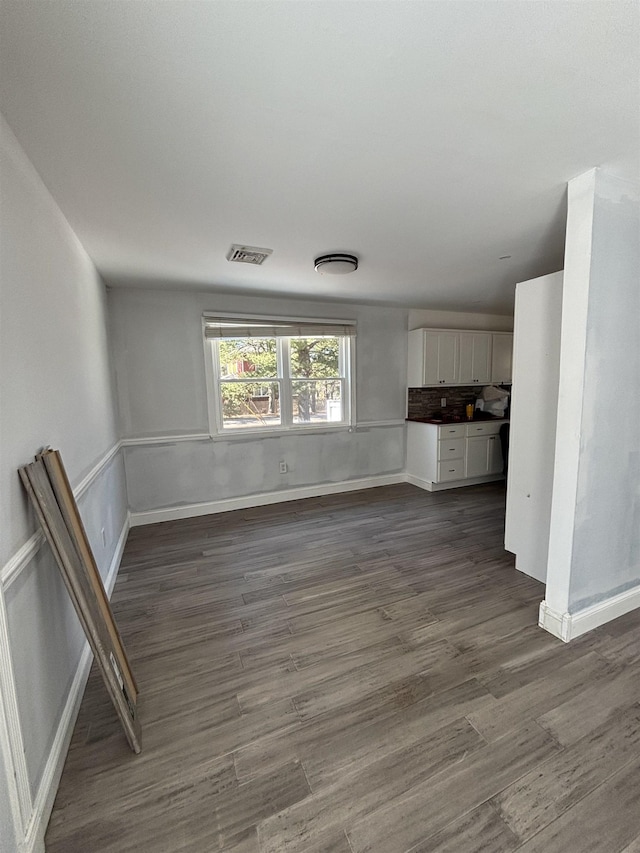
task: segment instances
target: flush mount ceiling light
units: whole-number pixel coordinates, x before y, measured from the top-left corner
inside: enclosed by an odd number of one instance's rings
[[[314,263],[316,271],[321,274],[343,275],[357,270],[358,266],[358,260],[356,256],[350,254],[340,253],[333,253],[317,257]]]

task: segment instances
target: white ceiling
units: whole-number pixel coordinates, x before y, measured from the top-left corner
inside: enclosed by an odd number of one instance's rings
[[[225,0],[4,0],[1,13],[2,47],[0,109],[108,284],[208,287],[244,291],[388,302],[420,307],[507,313],[512,307],[514,283],[562,267],[566,180],[599,164],[627,177],[638,174],[639,6],[636,2],[397,0],[311,0],[292,2]],[[336,249],[358,254],[361,269],[346,277],[320,276],[313,271],[313,257]],[[274,253],[261,268],[228,263],[224,257],[233,242],[272,248]]]

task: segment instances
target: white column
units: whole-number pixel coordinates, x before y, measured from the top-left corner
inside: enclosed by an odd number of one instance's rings
[[[640,186],[595,169],[570,181],[566,242],[559,391],[546,598],[541,609],[541,625],[567,640],[640,606],[640,324]]]

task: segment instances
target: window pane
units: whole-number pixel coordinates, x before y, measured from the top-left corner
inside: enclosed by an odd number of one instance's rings
[[[290,373],[293,378],[300,378],[321,379],[327,377],[339,377],[339,337],[320,337],[307,338],[297,337],[290,339]]]
[[[344,416],[342,396],[342,382],[338,380],[293,380],[292,384],[293,422],[298,424],[303,423],[316,423],[339,422],[344,421]]]
[[[264,377],[273,378],[277,377],[277,355],[275,338],[241,338],[218,341],[219,373],[221,379]]]
[[[223,428],[247,428],[279,426],[281,422],[280,413],[280,391],[278,383],[269,383],[225,382],[220,382],[222,408]]]

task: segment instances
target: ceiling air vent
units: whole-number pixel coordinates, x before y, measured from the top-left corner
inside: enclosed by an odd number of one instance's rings
[[[272,253],[273,249],[246,246],[237,244],[233,244],[228,252],[226,257],[228,261],[257,265],[261,265]]]

